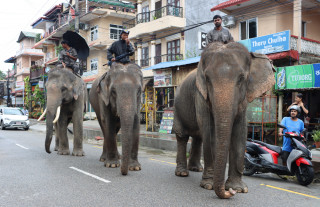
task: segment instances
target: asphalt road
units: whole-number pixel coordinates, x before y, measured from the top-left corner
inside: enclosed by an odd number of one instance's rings
[[[141,148],[139,152],[139,160],[142,166],[142,171],[135,172],[129,171],[128,176],[121,176],[119,168],[112,169],[104,167],[102,162],[98,161],[102,151],[101,146],[90,144],[84,144],[86,156],[82,157],[56,155],[56,151],[48,155],[44,149],[45,134],[31,131],[13,130],[0,131],[0,206],[77,206],[114,206],[118,207],[127,206],[180,206],[283,206],[320,206],[320,184],[312,184],[306,188],[293,181],[283,180],[271,174],[248,177],[243,178],[249,188],[249,194],[237,194],[230,199],[224,200],[217,198],[213,191],[202,189],[199,185],[202,173],[191,172],[189,177],[182,178],[174,176],[175,164],[174,153],[160,151],[149,148]],[[52,150],[55,143],[51,143]]]

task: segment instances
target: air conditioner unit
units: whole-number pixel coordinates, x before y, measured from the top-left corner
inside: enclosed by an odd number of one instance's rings
[[[225,15],[227,16],[223,16],[222,19],[222,26],[227,27],[231,27],[235,26],[235,17],[233,16]]]

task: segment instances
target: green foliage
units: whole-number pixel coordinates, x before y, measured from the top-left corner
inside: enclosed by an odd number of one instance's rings
[[[35,42],[39,42],[41,39],[41,34],[40,33],[36,34],[35,41]]]
[[[275,85],[273,85],[272,89],[272,93],[277,96],[281,96],[285,94],[283,93],[285,92],[278,90],[275,89]]]
[[[59,54],[63,49],[62,45],[58,45],[60,46],[55,46],[56,54],[57,57]]]
[[[39,87],[39,85],[36,85],[35,89],[33,93],[33,98],[35,102],[40,104],[40,109],[42,105],[43,107],[45,103],[44,91],[41,91]]]
[[[5,72],[4,72],[0,70],[0,80],[5,80],[6,79],[6,75]]]
[[[320,130],[318,129],[319,130],[314,130],[312,136],[313,140],[316,142],[320,142]]]
[[[25,79],[24,77],[24,85],[26,94],[24,98],[24,102],[27,108],[29,108],[31,103],[32,97],[32,93],[30,81],[30,77],[28,75]],[[28,98],[31,97],[31,100]]]
[[[188,51],[190,50],[186,51],[186,57],[187,59],[190,58],[199,56],[200,55],[196,53],[196,48],[193,48],[192,51]]]
[[[30,67],[30,71],[33,71],[31,72],[42,69],[42,66],[34,65]]]

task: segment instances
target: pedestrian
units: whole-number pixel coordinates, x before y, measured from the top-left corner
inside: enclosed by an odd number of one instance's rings
[[[299,113],[298,118],[302,120],[304,123],[305,121],[305,116],[306,118],[309,112],[307,108],[305,106],[303,102],[303,94],[299,93],[298,93],[295,98],[295,100],[287,109],[287,111],[289,111],[291,107],[295,105],[299,106],[301,113]]]
[[[56,67],[61,68],[66,68],[72,71],[73,73],[75,63],[77,59],[77,52],[74,48],[70,46],[69,42],[67,40],[63,40],[62,42],[61,40],[61,44],[63,48],[63,50],[61,50],[59,57],[59,65]]]
[[[221,25],[222,23],[222,17],[219,15],[215,15],[213,18],[213,23],[215,24],[215,28],[208,33],[206,39],[206,41],[207,45],[213,42],[221,42],[225,44],[229,43],[230,42],[234,42],[234,40],[229,30]]]
[[[23,107],[22,111],[24,115],[28,115],[28,109],[27,111],[26,106],[23,106]]]
[[[285,132],[291,132],[295,131],[295,132],[300,134],[303,130],[304,128],[304,124],[302,120],[298,119],[298,115],[301,111],[299,106],[297,105],[292,105],[289,109],[290,117],[284,117],[281,122],[281,125],[284,125],[287,129],[280,128],[279,131],[279,136],[283,136],[283,143],[282,152],[281,154],[283,162],[286,163],[287,159],[289,155],[292,150],[291,141],[291,139],[284,136]]]
[[[129,31],[125,30],[122,30],[120,34],[120,40],[114,42],[107,50],[107,58],[109,61],[116,62],[124,64],[126,64],[130,62],[129,55],[133,55],[134,51],[134,49],[128,37],[129,35]],[[116,57],[128,53],[128,55],[119,60],[116,60]]]

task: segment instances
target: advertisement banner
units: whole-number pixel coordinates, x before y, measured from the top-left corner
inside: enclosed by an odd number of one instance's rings
[[[311,88],[320,87],[320,64],[309,64],[307,65],[299,65],[295,66],[281,67],[277,68],[276,79],[276,89],[304,89]]]
[[[20,87],[24,87],[24,81],[16,81],[16,88]]]
[[[170,70],[153,70],[154,76],[154,87],[171,87],[172,85],[172,71]]]
[[[263,54],[268,54],[281,52],[290,50],[290,30],[286,30],[286,31],[276,33],[264,36],[248,39],[239,41],[239,43],[244,44],[242,45],[246,46],[250,53],[251,52],[255,52]]]

